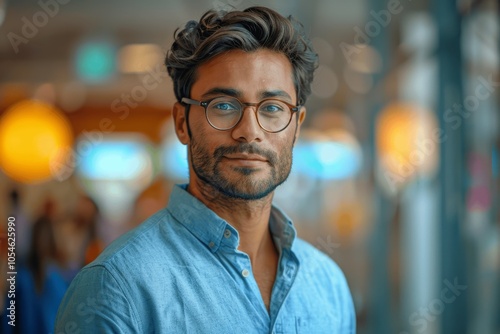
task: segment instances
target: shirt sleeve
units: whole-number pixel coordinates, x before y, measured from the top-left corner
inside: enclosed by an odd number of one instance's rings
[[[341,275],[340,286],[341,306],[342,313],[341,320],[341,329],[340,333],[352,334],[356,334],[356,315],[353,301],[351,293],[346,279],[342,271],[339,270],[339,274]]]
[[[73,334],[82,333],[140,333],[142,331],[134,305],[130,303],[130,298],[127,298],[126,289],[124,289],[124,283],[119,281],[107,268],[101,265],[97,265],[85,268],[74,278],[59,307],[56,322],[56,334],[63,333]]]

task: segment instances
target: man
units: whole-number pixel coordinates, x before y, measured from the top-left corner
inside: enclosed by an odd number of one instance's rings
[[[317,63],[317,56],[296,23],[267,8],[253,7],[245,10],[221,13],[209,11],[197,22],[188,22],[184,30],[177,33],[166,62],[178,102],[173,106],[173,117],[178,138],[188,149],[190,172],[189,184],[175,187],[167,207],[109,246],[99,258],[81,271],[72,284],[60,307],[56,332],[186,333],[355,333],[355,319],[352,301],[344,275],[333,261],[297,237],[291,221],[272,204],[273,190],[287,179],[292,163],[292,149],[305,116],[304,105]]]

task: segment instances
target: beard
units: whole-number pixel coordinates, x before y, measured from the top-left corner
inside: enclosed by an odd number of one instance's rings
[[[207,149],[192,137],[190,152],[191,163],[193,170],[199,179],[229,198],[248,200],[256,200],[264,198],[271,193],[288,178],[291,169],[292,161],[292,144],[284,150],[283,156],[280,159],[275,152],[268,150],[261,149],[255,144],[244,143],[233,146],[219,146],[211,155]],[[251,175],[258,172],[258,169],[243,167],[233,167],[231,170],[237,173],[237,177],[225,174],[221,164],[221,162],[225,155],[236,153],[257,154],[267,159],[270,169],[269,175],[260,177]]]

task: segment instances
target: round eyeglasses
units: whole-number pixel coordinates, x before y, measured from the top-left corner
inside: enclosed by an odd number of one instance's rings
[[[185,104],[198,105],[205,108],[205,115],[208,122],[215,129],[224,131],[232,129],[239,123],[242,118],[245,107],[255,107],[255,111],[258,123],[261,128],[267,132],[276,133],[284,130],[289,124],[292,118],[294,112],[297,112],[301,106],[295,106],[283,101],[275,99],[267,99],[263,100],[258,103],[244,103],[233,97],[222,96],[202,101],[193,100],[185,97],[180,101]]]

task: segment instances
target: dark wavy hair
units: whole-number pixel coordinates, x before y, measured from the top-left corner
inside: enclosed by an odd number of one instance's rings
[[[173,80],[174,90],[177,99],[179,103],[183,97],[190,97],[190,90],[196,78],[196,70],[199,65],[220,54],[230,50],[239,49],[249,52],[264,48],[286,55],[292,64],[294,83],[297,95],[297,105],[303,105],[310,94],[314,71],[317,67],[318,57],[305,33],[302,25],[292,17],[284,17],[275,11],[265,7],[251,7],[241,11],[219,12],[211,9],[203,15],[199,22],[189,21],[183,30],[177,29],[174,34],[174,42],[167,54],[165,61],[168,73]]]

